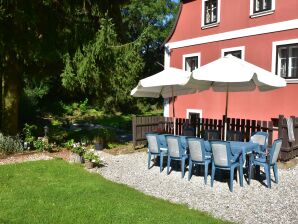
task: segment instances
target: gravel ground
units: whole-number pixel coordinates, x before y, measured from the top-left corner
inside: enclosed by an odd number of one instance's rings
[[[110,180],[120,183],[126,184],[147,194],[182,204],[186,204],[190,207],[207,212],[218,218],[240,223],[267,223],[298,224],[298,180],[297,176],[298,172],[298,166],[292,169],[284,170],[279,169],[279,184],[272,183],[272,189],[266,188],[261,181],[253,180],[250,186],[244,181],[244,186],[242,189],[234,179],[234,193],[230,192],[228,187],[227,180],[222,181],[216,180],[212,189],[210,186],[210,174],[208,177],[208,182],[205,186],[202,174],[193,175],[190,181],[187,180],[188,171],[182,180],[180,171],[173,171],[167,176],[165,168],[161,174],[158,166],[153,166],[149,171],[147,168],[147,153],[141,153],[113,156],[103,152],[100,152],[102,158],[106,166],[94,170]]]

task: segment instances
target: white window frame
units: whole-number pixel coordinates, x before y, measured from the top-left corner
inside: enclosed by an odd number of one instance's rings
[[[217,20],[216,22],[211,24],[205,25],[205,2],[209,0],[202,0],[202,5],[201,10],[202,8],[201,19],[201,28],[204,29],[218,26],[220,22],[220,18],[221,6],[221,0],[216,0],[218,1],[217,16]]]
[[[281,45],[285,45],[294,44],[298,43],[298,39],[288,39],[290,40],[277,41],[272,43],[272,61],[271,72],[275,74],[277,74],[276,67],[276,54],[277,46]],[[285,79],[287,83],[298,83],[298,79]]]
[[[185,70],[185,62],[186,58],[191,57],[198,57],[198,67],[202,66],[201,65],[201,53],[198,52],[198,53],[187,54],[183,55],[182,60],[183,60],[182,62],[184,72]]]
[[[224,54],[227,52],[235,51],[239,51],[240,49],[241,53],[241,59],[245,60],[245,46],[240,46],[236,47],[228,48],[221,49],[221,57],[224,57]]]
[[[269,10],[261,12],[254,13],[254,0],[250,0],[250,18],[254,18],[267,15],[273,14],[275,11],[275,4],[276,6],[275,0],[272,0],[271,6],[271,10]]]
[[[187,109],[186,112],[186,119],[189,119],[189,113],[195,113],[200,114],[200,118],[204,117],[203,116],[202,111],[202,109]]]

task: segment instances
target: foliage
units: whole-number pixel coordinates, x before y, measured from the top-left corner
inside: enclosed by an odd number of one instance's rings
[[[39,161],[17,164],[0,166],[0,195],[1,201],[0,218],[2,223],[27,223],[34,224],[41,223],[45,224],[54,223],[111,223],[132,224],[130,223],[147,224],[158,223],[163,224],[192,223],[201,224],[206,223],[210,224],[215,223],[219,224],[226,222],[213,218],[209,214],[191,209],[188,206],[176,204],[150,196],[144,194],[123,184],[118,184],[110,181],[97,174],[87,172],[79,165],[71,165],[61,160],[50,160],[48,161]]]
[[[22,132],[24,137],[24,142],[27,142],[29,145],[32,144],[35,139],[34,134],[33,136],[34,131],[38,130],[37,129],[37,126],[35,125],[30,125],[26,123],[25,124]]]
[[[43,139],[38,139],[34,141],[33,140],[33,145],[36,150],[41,152],[42,151],[51,151],[52,149],[52,145],[47,142]]]
[[[65,55],[65,67],[61,76],[63,86],[67,89],[74,92],[79,90],[86,94],[95,94],[97,97],[97,103],[103,105],[103,109],[107,111],[116,110],[120,104],[124,104],[131,98],[128,97],[138,73],[142,70],[143,62],[139,50],[143,38],[143,34],[136,40],[134,42],[122,45],[117,40],[117,36],[114,25],[110,19],[102,18],[100,21],[100,30],[95,34],[95,39],[76,51],[73,57],[68,54]]]
[[[14,153],[23,151],[22,141],[21,140],[19,137],[20,136],[11,137],[13,136],[4,136],[1,132],[0,135],[0,154],[12,154]]]
[[[66,141],[64,144],[65,147],[70,150],[72,149],[75,143],[74,139],[69,139],[71,140]]]
[[[97,165],[99,165],[101,162],[100,158],[98,158],[100,157],[94,154],[94,153],[90,151],[86,151],[83,156],[85,160],[91,161],[92,162],[96,164]]]
[[[79,156],[83,156],[86,150],[85,149],[85,148],[79,145],[74,145],[71,150],[72,152],[78,154]]]

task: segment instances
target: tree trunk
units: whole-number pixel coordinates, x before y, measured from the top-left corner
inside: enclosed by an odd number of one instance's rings
[[[18,133],[19,109],[20,100],[21,86],[21,75],[20,71],[19,66],[16,62],[15,58],[11,57],[9,62],[6,67],[4,71],[3,78],[3,96],[2,94],[3,100],[2,99],[3,107],[2,114],[1,131],[5,134],[11,135],[15,135]]]

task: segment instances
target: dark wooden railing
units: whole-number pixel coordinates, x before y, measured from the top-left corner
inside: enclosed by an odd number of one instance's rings
[[[279,156],[279,160],[284,161],[294,158],[298,155],[298,118],[292,117],[294,125],[295,142],[289,142],[288,139],[287,125],[285,116],[281,115],[277,118],[271,120],[273,121],[265,121],[234,118],[227,118],[227,129],[230,131],[236,131],[242,133],[244,141],[248,141],[254,132],[261,131],[268,132],[269,136],[268,141],[268,146],[271,146],[274,139],[278,137],[283,139],[283,144]],[[151,132],[166,133],[174,134],[174,119],[160,116],[133,116],[132,122],[133,140],[133,144],[135,147],[139,145],[146,144],[146,140],[145,133]],[[180,118],[175,118],[176,134],[181,135],[185,134],[185,130],[192,129],[195,136],[199,137],[203,137],[205,130],[214,130],[218,131],[221,137],[219,138],[223,139],[224,122],[225,116],[221,119],[197,118],[195,120],[191,120]]]

